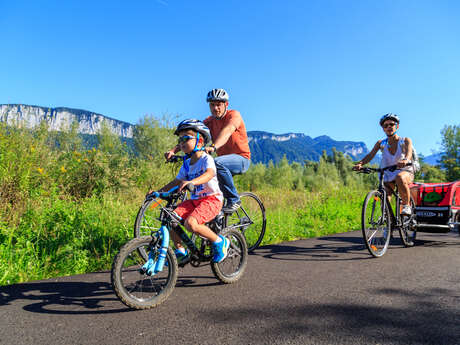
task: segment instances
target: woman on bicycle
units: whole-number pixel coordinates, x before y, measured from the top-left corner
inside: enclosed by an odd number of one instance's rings
[[[407,166],[407,164],[412,162],[413,149],[411,139],[407,137],[404,138],[397,135],[397,131],[399,128],[399,118],[396,114],[390,113],[382,116],[379,123],[388,138],[377,141],[372,150],[360,161],[352,168],[355,170],[361,170],[362,166],[370,162],[379,150],[382,152],[382,159],[380,165],[382,168],[393,165],[397,165],[398,169],[394,171],[385,170],[384,177],[385,186],[393,192],[396,183],[402,200],[402,205],[401,214],[406,215],[411,215],[410,198],[410,190],[409,186],[412,182],[414,178],[414,170],[413,166]]]
[[[187,156],[176,178],[158,191],[167,191],[174,187],[179,186],[179,192],[186,186],[191,183],[195,186],[194,190],[191,194],[191,198],[179,204],[174,211],[183,219],[183,223],[186,229],[207,239],[212,243],[214,256],[213,257],[213,262],[222,262],[225,258],[230,244],[228,239],[215,233],[204,224],[217,217],[222,208],[223,198],[216,175],[216,167],[213,158],[204,151],[204,146],[211,141],[211,136],[209,130],[200,120],[190,119],[180,122],[174,134],[179,136],[178,145]],[[180,237],[173,231],[171,235],[173,239],[176,249],[175,253],[179,260],[183,259],[188,255],[185,249],[182,245]]]

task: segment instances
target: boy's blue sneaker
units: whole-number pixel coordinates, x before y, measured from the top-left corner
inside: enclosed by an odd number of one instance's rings
[[[183,263],[185,264],[189,258],[188,252],[185,248],[185,251],[183,252],[177,249],[175,249],[174,252],[176,256],[178,263],[179,264]],[[168,267],[168,263],[169,262],[165,261],[165,266]]]
[[[223,261],[226,257],[228,253],[228,249],[230,245],[230,243],[228,239],[220,235],[218,235],[221,240],[220,242],[212,244],[213,252],[213,260],[211,260],[215,263],[219,263]]]
[[[185,251],[181,251],[177,249],[174,250],[175,254],[179,264],[181,262],[184,260],[188,257],[188,252],[185,248]]]

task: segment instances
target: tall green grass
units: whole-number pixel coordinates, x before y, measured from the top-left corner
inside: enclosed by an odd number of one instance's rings
[[[10,284],[65,275],[76,274],[109,269],[113,258],[122,244],[132,237],[132,229],[137,211],[149,189],[158,189],[175,177],[179,166],[163,164],[162,154],[175,139],[170,130],[144,118],[143,131],[138,131],[137,143],[141,154],[135,155],[105,128],[100,134],[98,148],[83,148],[74,126],[69,132],[52,133],[44,126],[32,131],[21,128],[13,128],[0,124],[0,285]],[[253,165],[246,174],[236,178],[238,191],[252,191],[259,195],[265,205],[267,216],[267,229],[262,245],[358,229],[361,203],[367,188],[376,182],[373,176],[357,176],[351,172],[352,162],[342,154],[334,151],[332,156],[323,155],[319,162],[296,163],[290,164],[285,159],[278,164]],[[152,140],[156,136],[161,136],[161,140]]]

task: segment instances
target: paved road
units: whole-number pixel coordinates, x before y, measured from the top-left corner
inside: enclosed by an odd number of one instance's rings
[[[364,248],[359,231],[312,239],[304,240],[263,247],[250,257],[248,269],[241,281],[234,285],[220,285],[213,276],[209,266],[197,268],[187,267],[181,271],[177,287],[167,301],[155,309],[144,311],[131,311],[118,301],[111,289],[109,272],[103,272],[28,283],[0,288],[0,344],[96,344],[100,345],[139,344],[460,344],[460,237],[455,233],[435,235],[420,233],[418,246],[411,248],[402,248],[397,238],[384,258],[372,259]]]

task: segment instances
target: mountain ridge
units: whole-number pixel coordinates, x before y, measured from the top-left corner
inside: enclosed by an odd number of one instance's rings
[[[356,161],[369,152],[365,143],[358,141],[337,141],[326,135],[323,135],[313,138],[303,133],[291,133],[276,134],[264,131],[257,130],[247,132],[253,163],[262,163],[266,164],[270,162],[278,163],[285,155],[289,162],[298,162],[303,163],[307,160],[319,161],[324,149],[330,156],[333,147]],[[0,104],[0,121],[13,125],[22,124],[31,128],[35,127],[42,121],[46,121],[51,130],[63,130],[69,128],[71,123],[76,120],[79,125],[78,131],[83,135],[96,136],[105,120],[112,132],[127,140],[127,142],[132,141],[135,125],[98,113],[80,109],[65,107],[49,107],[20,104]],[[95,140],[88,140],[89,143]]]

